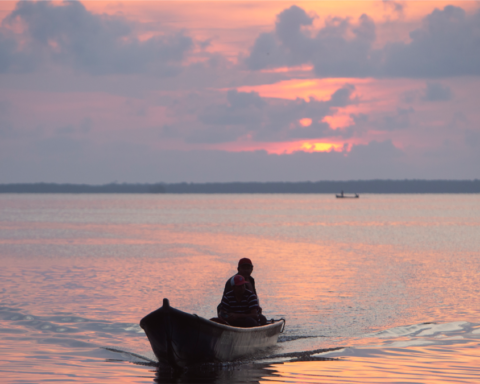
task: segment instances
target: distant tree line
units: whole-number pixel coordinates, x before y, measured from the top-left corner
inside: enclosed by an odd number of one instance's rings
[[[341,191],[348,193],[377,193],[381,194],[394,193],[480,193],[480,180],[363,180],[341,181],[293,182],[242,182],[220,183],[166,183],[144,184],[113,183],[102,185],[72,184],[39,183],[23,184],[0,184],[0,193],[136,193],[201,193],[205,194],[216,193],[337,193]]]
[[[224,183],[187,183],[165,184],[166,193],[336,193],[343,191],[346,193],[480,193],[480,180],[474,180],[363,180],[339,181],[295,182],[246,182]]]
[[[0,184],[0,193],[78,193],[76,194],[85,193],[131,193],[135,194],[142,193],[165,193],[165,187],[162,183],[152,184],[139,184],[117,183],[113,183],[101,185],[75,184],[38,183],[24,183],[22,184]]]

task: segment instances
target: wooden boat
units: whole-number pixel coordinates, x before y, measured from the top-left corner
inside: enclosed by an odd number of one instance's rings
[[[248,328],[240,328],[222,324],[180,311],[170,306],[168,299],[164,299],[162,307],[146,316],[140,321],[140,325],[144,330],[150,342],[154,353],[160,362],[178,368],[183,368],[200,363],[213,362],[225,362],[245,357],[259,350],[273,346],[277,343],[279,334],[283,332],[286,322],[282,319],[263,326]]]

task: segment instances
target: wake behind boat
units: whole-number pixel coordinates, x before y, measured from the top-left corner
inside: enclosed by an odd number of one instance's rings
[[[168,299],[164,299],[162,307],[146,316],[140,322],[140,326],[144,329],[152,347],[154,353],[160,362],[176,368],[183,368],[201,363],[216,362],[226,362],[245,357],[259,350],[273,346],[277,343],[279,334],[283,332],[285,324],[284,320],[275,321],[263,326],[244,328],[221,324],[172,308],[169,303]]]

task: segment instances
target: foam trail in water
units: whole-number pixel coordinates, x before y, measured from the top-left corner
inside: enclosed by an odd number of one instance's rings
[[[147,365],[157,366],[158,364],[158,360],[141,355],[140,354],[115,348],[109,347],[104,347],[105,350],[112,352],[118,353],[122,355],[124,361],[129,361],[133,363]]]
[[[365,341],[369,341],[368,345],[352,347],[334,351],[328,351],[322,354],[322,356],[334,357],[347,356],[371,356],[395,348],[404,348],[424,346],[444,346],[456,344],[464,344],[478,341],[480,332],[479,324],[475,324],[463,321],[452,322],[440,324],[434,323],[424,323],[405,326],[397,327],[374,333],[364,335]]]

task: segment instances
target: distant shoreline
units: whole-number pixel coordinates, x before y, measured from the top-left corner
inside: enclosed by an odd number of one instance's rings
[[[331,194],[338,193],[342,190],[346,193],[405,194],[441,194],[454,193],[465,194],[480,193],[480,180],[412,180],[362,180],[340,181],[294,182],[241,182],[219,183],[157,183],[147,184],[121,183],[113,183],[101,185],[75,184],[41,183],[0,184],[0,193],[9,193],[20,194],[31,193],[40,194],[51,193],[74,194],[157,194],[161,193],[184,194],[274,194],[278,193],[309,194]]]

